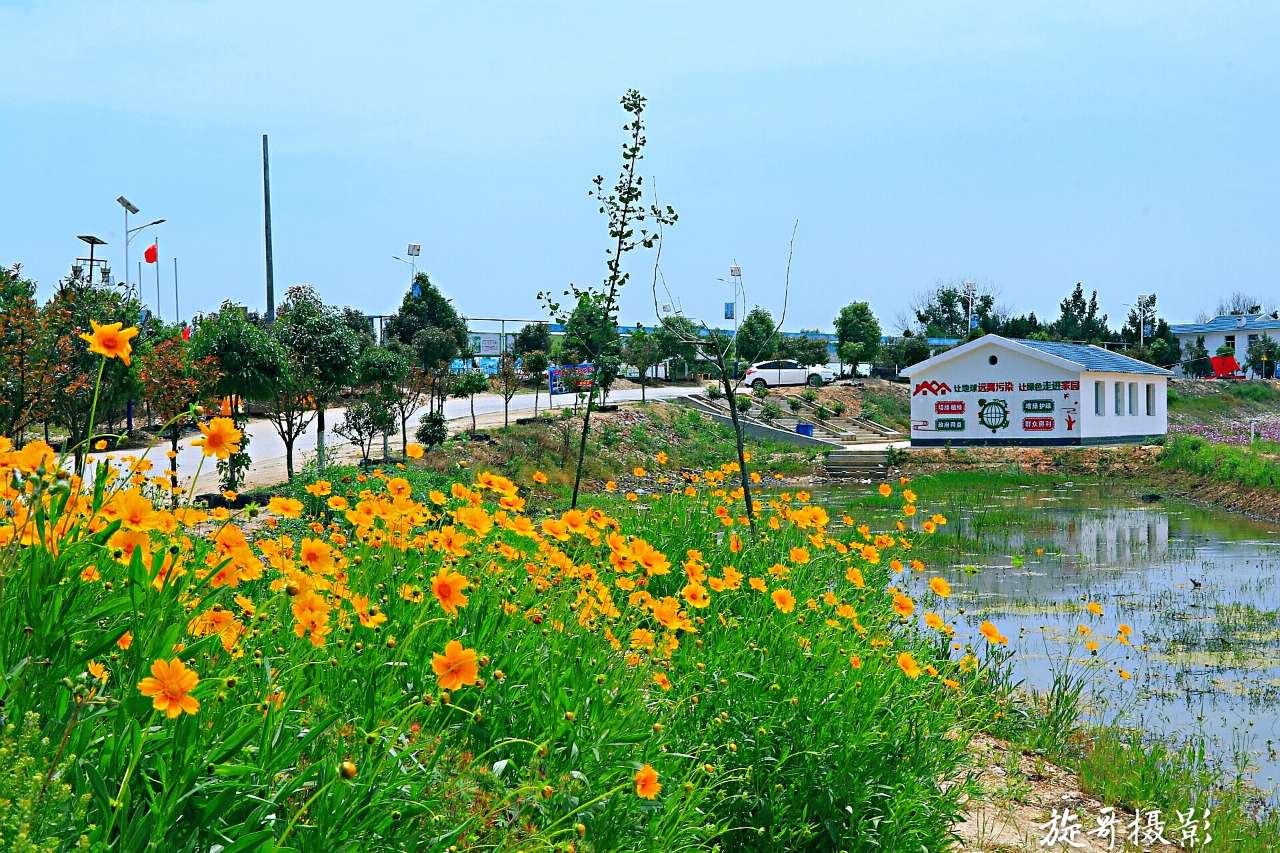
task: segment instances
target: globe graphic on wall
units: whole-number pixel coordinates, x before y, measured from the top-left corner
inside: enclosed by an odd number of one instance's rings
[[[1007,428],[1009,424],[1007,402],[999,399],[985,400],[979,399],[979,406],[978,421],[984,426],[991,429],[993,433],[1000,429]]]

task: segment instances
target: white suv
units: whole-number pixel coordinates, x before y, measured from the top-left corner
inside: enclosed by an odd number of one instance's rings
[[[785,385],[811,385],[816,387],[835,380],[835,373],[823,365],[804,366],[793,360],[773,360],[753,364],[745,371],[744,382],[754,388]]]

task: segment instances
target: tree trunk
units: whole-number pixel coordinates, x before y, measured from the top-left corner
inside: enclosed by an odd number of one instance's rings
[[[580,442],[576,467],[574,484],[571,501],[571,508],[576,509],[579,495],[582,468],[587,444],[590,417],[593,410],[594,392],[588,396]]]
[[[400,417],[402,437],[402,455],[407,458],[407,425],[408,415],[402,411],[401,417]]]
[[[324,443],[325,433],[325,409],[323,405],[317,406],[317,465],[318,471],[323,472],[325,465],[325,447]]]
[[[538,407],[540,388],[538,385],[535,385],[535,398],[534,417],[536,418],[538,414]]]
[[[736,392],[733,386],[733,382],[721,358],[719,366],[722,382],[726,395],[735,434],[735,441],[740,471],[740,476],[747,518],[754,540],[757,532],[753,501],[750,489],[750,480],[745,457],[744,440],[741,424],[739,420],[736,402]]]
[[[646,397],[646,371],[642,368],[640,372],[640,382],[642,394],[642,404],[647,402]]]
[[[476,416],[474,408],[474,394],[470,394],[470,409],[472,420],[472,431],[473,433],[477,431],[477,427]]]
[[[179,447],[180,435],[180,421],[176,421],[171,428],[170,442],[171,449],[174,454],[174,458],[170,461],[170,469],[172,472],[170,476],[171,488],[171,507],[177,507],[178,493],[177,455]]]
[[[294,444],[295,439],[291,438],[285,441],[286,459],[286,465],[287,481],[291,482],[294,477],[294,462],[293,458]]]

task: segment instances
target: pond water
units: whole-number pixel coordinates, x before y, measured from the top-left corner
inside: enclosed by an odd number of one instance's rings
[[[1280,787],[1280,525],[1178,502],[1146,501],[1132,487],[1065,483],[1058,486],[981,489],[953,496],[920,494],[926,512],[942,511],[950,520],[930,545],[939,549],[928,562],[950,579],[955,594],[948,602],[960,642],[974,642],[979,621],[989,618],[1010,640],[1017,676],[1029,687],[1045,691],[1053,681],[1053,672],[1070,658],[1078,667],[1097,666],[1086,711],[1093,720],[1136,727],[1175,742],[1198,734],[1229,772],[1243,772],[1277,804]],[[1078,625],[1089,625],[1101,647],[1097,658],[1084,648]],[[1113,642],[1119,622],[1132,626],[1132,648]],[[821,496],[834,511],[842,506],[839,490]],[[1086,602],[1098,602],[1105,610],[1101,619],[1084,610]]]

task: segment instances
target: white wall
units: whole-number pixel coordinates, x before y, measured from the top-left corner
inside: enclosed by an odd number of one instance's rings
[[[1263,332],[1245,329],[1236,329],[1227,331],[1201,334],[1177,335],[1182,351],[1182,358],[1186,359],[1191,348],[1199,338],[1203,337],[1205,347],[1210,357],[1217,355],[1218,348],[1226,343],[1228,337],[1234,337],[1235,356],[1242,369],[1247,373],[1248,349],[1251,334],[1255,340],[1260,339]],[[1178,369],[1180,375],[1185,375],[1180,365]],[[1273,337],[1278,337],[1268,330],[1267,334]]]
[[[1100,373],[1087,372],[1081,376],[1082,434],[1085,439],[1114,437],[1160,435],[1167,434],[1167,377],[1147,374]],[[1102,382],[1102,416],[1095,413],[1095,385]],[[1122,388],[1122,414],[1116,415],[1115,388],[1118,382]],[[1130,414],[1129,389],[1130,384],[1135,386],[1137,414]],[[1152,385],[1153,405],[1148,411],[1147,384]]]
[[[1065,444],[1081,436],[1080,409],[1080,378],[1074,371],[993,344],[978,347],[927,372],[913,373],[910,377],[912,440],[942,441],[983,439],[1008,442],[1056,440]],[[981,422],[982,401],[997,404],[991,414],[1002,408],[1007,412],[1008,426],[994,428]],[[961,422],[963,429],[947,429]],[[997,364],[989,363],[994,354]]]

